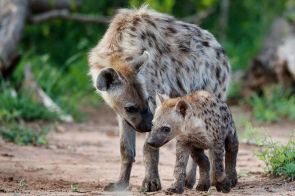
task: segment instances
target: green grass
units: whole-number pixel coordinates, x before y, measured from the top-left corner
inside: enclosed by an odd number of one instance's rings
[[[25,125],[19,125],[15,124],[13,125],[9,125],[5,127],[0,127],[0,134],[4,140],[20,145],[34,145],[38,146],[47,144],[47,135],[49,131],[49,129],[47,128],[33,129],[23,126]]]
[[[244,130],[241,134],[239,131],[239,138],[240,138],[246,142],[246,143],[253,144],[260,146],[264,145],[264,143],[266,140],[266,136],[261,128],[254,127],[250,122],[246,122],[244,126]]]
[[[7,122],[5,123],[22,120],[27,121],[44,120],[49,121],[53,121],[58,119],[58,117],[57,113],[49,111],[49,110],[42,105],[38,103],[34,102],[30,96],[22,92],[17,94],[13,89],[7,86],[5,88],[3,85],[0,89],[1,92],[0,97],[0,122],[2,123]]]
[[[251,98],[247,100],[247,103],[251,106],[253,114],[258,121],[267,122],[275,122],[280,120],[283,119],[295,120],[295,96],[293,95],[287,90],[282,87],[278,86],[274,87],[271,87],[264,89],[262,96],[258,96],[257,94],[254,94]]]
[[[71,191],[74,192],[78,192],[78,183],[72,183],[71,186]]]
[[[267,171],[275,176],[284,176],[291,180],[295,180],[295,139],[294,137],[289,140],[288,144],[284,145],[278,144],[273,142],[269,142],[262,150],[258,155],[258,156],[261,160],[265,162]]]

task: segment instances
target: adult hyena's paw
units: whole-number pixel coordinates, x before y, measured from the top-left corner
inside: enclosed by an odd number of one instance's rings
[[[236,171],[234,171],[232,172],[228,174],[227,173],[228,178],[231,183],[231,187],[235,187],[238,181],[238,179]]]
[[[196,188],[197,191],[208,191],[210,187],[210,184],[211,186],[209,179],[208,181],[204,181],[204,182],[199,181],[199,182]]]
[[[192,189],[195,184],[196,180],[196,177],[194,176],[188,175],[185,180],[185,187],[189,189]]]
[[[226,177],[224,180],[220,182],[216,182],[215,185],[217,191],[220,192],[226,193],[230,192],[231,188],[231,184],[230,179],[229,181]]]
[[[161,183],[159,178],[145,178],[142,184],[142,186],[146,192],[152,192],[159,191],[161,188]]]
[[[167,194],[174,194],[175,193],[180,194],[184,192],[184,187],[182,186],[171,185],[165,192]]]
[[[104,191],[110,192],[117,191],[123,191],[127,189],[129,185],[129,183],[123,182],[117,182],[115,183],[110,183],[104,187]]]
[[[237,177],[234,177],[230,179],[229,180],[231,184],[232,189],[234,187],[235,187],[238,181]]]

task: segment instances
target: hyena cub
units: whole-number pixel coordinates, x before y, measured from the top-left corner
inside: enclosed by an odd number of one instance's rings
[[[231,188],[235,186],[237,182],[236,163],[238,148],[238,140],[234,123],[230,111],[225,102],[217,98],[212,94],[206,91],[198,91],[189,95],[179,98],[173,98],[169,99],[164,96],[157,95],[156,99],[157,103],[157,107],[153,121],[153,126],[151,134],[147,142],[154,147],[159,147],[176,137],[177,142],[176,147],[176,163],[174,171],[175,181],[167,191],[175,193],[182,193],[184,189],[185,177],[185,171],[189,155],[193,157],[194,161],[199,165],[200,178],[196,189],[199,191],[207,191],[210,186],[210,177],[209,172],[211,166],[211,184],[216,186],[217,191],[229,192]],[[209,149],[210,163],[204,152],[205,149]],[[224,166],[224,149],[225,151],[225,169]]]

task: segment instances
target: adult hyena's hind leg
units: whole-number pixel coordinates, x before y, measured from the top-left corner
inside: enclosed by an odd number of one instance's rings
[[[225,168],[226,174],[231,183],[231,187],[235,187],[237,183],[238,179],[237,180],[236,163],[237,159],[238,149],[239,144],[237,136],[235,129],[234,131],[230,131],[225,141]]]

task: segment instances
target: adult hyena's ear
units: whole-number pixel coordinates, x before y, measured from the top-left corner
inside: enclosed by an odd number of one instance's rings
[[[167,95],[156,93],[156,105],[157,107],[161,105],[165,100],[169,99],[169,97]]]
[[[144,67],[149,63],[150,56],[148,52],[146,51],[145,50],[142,54],[135,57],[131,56],[126,58],[126,59],[130,65],[131,65],[133,70],[136,74]]]
[[[107,91],[114,87],[116,87],[122,85],[123,81],[123,80],[117,72],[112,68],[103,68],[98,75],[96,82],[96,88],[101,91]]]
[[[189,105],[186,101],[182,100],[179,100],[175,107],[176,111],[183,116],[183,119],[186,115],[189,107]]]

